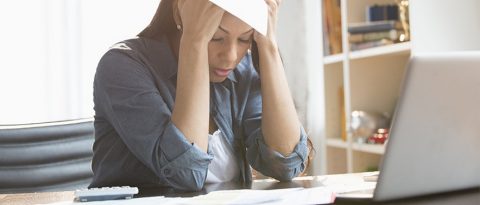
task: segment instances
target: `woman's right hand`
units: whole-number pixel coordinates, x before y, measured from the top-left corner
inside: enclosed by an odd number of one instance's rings
[[[224,10],[212,3],[208,0],[178,0],[178,10],[180,17],[183,31],[182,38],[186,37],[192,40],[197,41],[210,41],[214,34],[217,30],[219,26],[221,20],[224,13]]]

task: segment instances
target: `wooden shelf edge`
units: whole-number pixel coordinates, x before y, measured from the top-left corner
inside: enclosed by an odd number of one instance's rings
[[[402,43],[397,43],[389,45],[365,49],[351,52],[349,57],[353,60],[356,59],[360,59],[385,55],[395,54],[406,53],[410,52],[411,46],[410,42],[404,42]]]
[[[365,152],[367,153],[378,154],[383,155],[385,151],[385,145],[383,144],[369,144],[353,143],[352,148],[355,151]]]
[[[324,64],[324,65],[335,64],[333,63],[338,63],[342,62],[344,57],[342,53],[338,54],[337,54],[326,56],[325,56],[323,60]]]
[[[397,43],[389,45],[365,49],[356,51],[352,51],[349,55],[350,60],[360,59],[379,56],[386,55],[406,53],[410,52],[411,48],[411,43],[409,42],[403,42],[401,43]],[[341,54],[337,54],[326,56],[324,57],[323,61],[324,65],[328,65],[336,63],[340,63],[344,60],[344,56],[343,53],[339,53]]]
[[[352,148],[352,150],[360,152],[370,153],[383,155],[385,151],[385,145],[381,144],[369,144],[353,143]],[[348,143],[339,138],[327,138],[326,143],[327,146],[330,147],[346,149],[348,148]]]
[[[346,142],[339,138],[338,139],[336,138],[327,138],[326,143],[326,145],[330,147],[341,148],[346,149],[348,146]]]

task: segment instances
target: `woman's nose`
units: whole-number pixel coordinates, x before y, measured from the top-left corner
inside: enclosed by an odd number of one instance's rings
[[[230,64],[236,61],[237,59],[237,52],[236,45],[231,43],[225,45],[221,54],[222,59]]]

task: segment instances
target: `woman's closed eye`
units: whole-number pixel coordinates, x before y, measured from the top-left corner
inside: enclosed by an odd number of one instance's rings
[[[224,38],[219,38],[213,37],[211,40],[211,41],[216,42],[220,42],[224,40]]]
[[[246,38],[240,38],[237,40],[243,43],[250,43],[252,38],[250,37]]]
[[[246,37],[248,38],[238,38],[238,41],[242,43],[250,43],[251,41],[251,37]],[[223,42],[224,40],[224,38],[223,37],[219,37],[219,38],[214,37],[210,40],[213,42]]]

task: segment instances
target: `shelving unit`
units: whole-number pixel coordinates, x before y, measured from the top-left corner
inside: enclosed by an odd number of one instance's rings
[[[383,145],[371,144],[357,143],[353,143],[352,146],[352,150],[362,152],[374,154],[383,154],[385,150],[385,146]],[[343,149],[347,149],[349,147],[348,146],[347,142],[341,139],[340,139],[331,138],[327,139],[327,146],[337,148]]]
[[[342,54],[336,54],[332,55],[324,57],[324,64],[326,65],[336,63],[342,62],[344,59],[344,55]]]
[[[323,149],[326,150],[321,162],[326,174],[369,171],[376,169],[385,149],[385,145],[362,144],[356,142],[349,128],[351,111],[358,110],[385,113],[392,117],[406,65],[410,56],[411,42],[405,42],[350,52],[348,38],[348,24],[366,21],[364,14],[367,5],[380,4],[395,4],[396,0],[341,0],[342,38],[342,47],[343,53],[323,57],[324,88],[325,92],[325,125]]]

